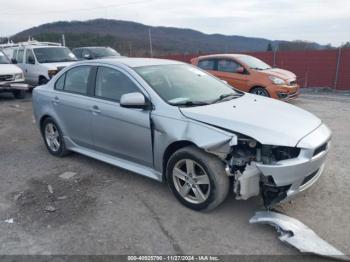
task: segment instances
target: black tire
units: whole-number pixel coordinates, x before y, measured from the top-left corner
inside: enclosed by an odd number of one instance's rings
[[[219,158],[200,149],[194,146],[188,146],[176,151],[170,158],[167,164],[166,173],[168,185],[175,196],[182,204],[191,209],[199,211],[199,210],[208,211],[213,209],[220,205],[226,198],[229,191],[229,177],[225,173],[225,165]],[[200,166],[206,173],[210,184],[208,195],[205,201],[201,203],[194,203],[190,202],[180,195],[175,185],[177,177],[176,179],[173,171],[176,165],[185,159],[193,161],[198,165],[197,170]],[[192,187],[189,192],[194,193]]]
[[[60,157],[66,156],[69,152],[66,148],[63,137],[61,129],[59,127],[53,119],[49,117],[47,117],[43,122],[41,127],[41,131],[45,145],[46,145],[46,147],[50,153],[51,154],[55,156]],[[58,133],[59,143],[59,147],[56,149],[58,150],[53,150],[48,143],[45,131],[48,125],[53,125],[57,131]]]
[[[262,96],[269,97],[270,97],[270,94],[269,93],[265,88],[261,87],[257,87],[253,88],[251,91],[250,89],[250,93]]]
[[[38,82],[39,87],[40,85],[44,85],[50,81],[43,76],[40,76]]]
[[[26,90],[15,90],[14,89],[13,94],[16,99],[24,99],[26,94],[25,91]]]

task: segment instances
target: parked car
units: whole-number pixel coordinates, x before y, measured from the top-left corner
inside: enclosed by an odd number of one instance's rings
[[[210,210],[222,203],[228,194],[231,182],[237,199],[245,199],[261,194],[267,207],[281,201],[287,199],[308,188],[321,176],[329,146],[331,132],[321,120],[312,114],[295,106],[275,100],[234,90],[228,85],[207,73],[191,65],[169,60],[138,58],[121,58],[119,59],[104,59],[81,62],[63,69],[48,83],[35,89],[33,93],[33,106],[35,118],[48,151],[55,156],[64,156],[71,150],[160,181],[166,181],[174,194],[181,203],[190,208],[197,210]]]
[[[78,48],[74,48],[72,51],[79,60],[88,60],[104,58],[121,57],[121,55],[115,50],[109,47],[82,47]]]
[[[28,41],[30,42],[20,43],[7,48],[6,47],[7,52],[11,54],[11,60],[15,63],[24,71],[26,82],[33,86],[41,85],[46,83],[59,71],[69,65],[77,61],[75,55],[71,52],[69,48],[62,46],[57,43],[40,42],[34,41]]]
[[[296,75],[289,71],[277,68],[273,68],[264,62],[252,56],[240,54],[219,54],[217,55],[212,55],[202,56],[192,59],[191,63],[209,72],[215,76],[225,81],[237,89],[250,93],[282,100],[287,100],[295,98],[299,95],[299,85],[297,84]]]
[[[5,92],[10,92],[13,94],[15,98],[19,99],[23,99],[25,96],[25,92],[28,88],[28,85],[24,84],[24,76],[23,72],[18,66],[11,64],[11,63],[8,57],[0,50],[0,93]]]

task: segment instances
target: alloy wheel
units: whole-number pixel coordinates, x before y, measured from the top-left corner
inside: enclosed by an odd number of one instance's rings
[[[60,137],[59,132],[56,126],[52,123],[48,123],[45,127],[45,139],[48,146],[53,152],[57,152],[60,148],[61,144],[60,141]]]
[[[254,94],[267,97],[269,96],[266,90],[262,88],[256,88],[251,92]]]
[[[199,204],[205,202],[208,198],[210,194],[210,182],[209,177],[202,166],[193,160],[189,159],[182,159],[176,163],[173,169],[172,175],[175,188],[182,198],[191,203],[195,204]]]

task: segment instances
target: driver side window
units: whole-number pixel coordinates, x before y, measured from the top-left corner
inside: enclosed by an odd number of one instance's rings
[[[97,72],[96,81],[95,96],[101,98],[119,102],[122,95],[129,93],[136,92],[140,92],[139,88],[134,83],[129,77],[117,70],[111,68],[105,67],[99,67]]]
[[[232,60],[228,59],[222,59],[218,60],[218,71],[223,72],[227,72],[232,73],[236,72],[237,68],[242,67],[239,64]]]
[[[26,52],[26,61],[25,59],[26,64],[34,64],[35,62],[33,51],[29,49],[27,49]]]

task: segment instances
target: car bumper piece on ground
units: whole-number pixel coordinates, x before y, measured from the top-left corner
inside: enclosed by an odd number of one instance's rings
[[[350,259],[340,251],[319,237],[315,232],[305,225],[296,219],[287,216],[279,213],[268,211],[259,211],[261,212],[256,212],[255,216],[251,218],[249,222],[254,224],[255,223],[267,224],[271,225],[276,228],[279,235],[279,239],[283,242],[285,242],[297,248],[300,252],[311,253],[323,256],[339,259],[346,260]]]

